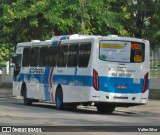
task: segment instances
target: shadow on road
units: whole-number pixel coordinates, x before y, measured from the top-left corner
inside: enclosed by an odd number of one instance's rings
[[[91,106],[79,106],[76,110],[57,110],[55,104],[50,103],[46,102],[33,103],[33,105],[31,106],[27,106],[23,104],[23,101],[24,100],[11,97],[0,97],[1,101],[1,105],[4,106],[8,106],[18,108],[25,108],[27,112],[30,112],[31,109],[37,112],[36,106],[37,107],[44,110],[41,110],[45,112],[46,112],[50,110],[58,111],[58,113],[64,113],[64,111],[67,113],[71,113],[69,112],[76,113],[84,114],[101,115],[119,116],[126,116],[135,117],[135,114],[138,117],[147,117],[151,116],[156,117],[160,117],[159,105],[158,107],[157,104],[159,104],[159,100],[148,100],[150,101],[146,104],[148,105],[132,107],[128,108],[122,108],[118,107],[113,113],[103,113],[103,114],[98,112],[95,107]],[[9,104],[6,102],[10,102]]]
[[[66,109],[62,110],[58,110],[58,111],[62,111],[65,112],[63,111],[70,112],[80,113],[83,114],[81,113],[86,114],[94,114],[98,115],[96,114],[103,115],[115,115],[126,116],[130,116],[135,114],[137,113],[132,112],[128,112],[115,110],[113,113],[99,113],[96,109],[95,107],[90,106],[84,107],[86,106],[79,106],[81,107],[77,107],[77,109],[73,110]],[[40,104],[42,103],[35,103],[31,105],[34,107],[44,108],[57,110],[55,104],[45,103]]]

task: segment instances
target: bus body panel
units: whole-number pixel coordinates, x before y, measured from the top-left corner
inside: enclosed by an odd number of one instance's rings
[[[98,73],[99,89],[100,96],[99,98],[99,102],[106,102],[121,103],[141,103],[143,104],[147,102],[148,98],[149,88],[149,83],[147,89],[145,93],[142,93],[142,89],[144,84],[144,78],[147,73],[148,75],[150,71],[149,60],[149,42],[145,41],[145,42],[141,40],[142,41],[138,41],[141,42],[145,43],[145,50],[146,48],[145,54],[145,58],[144,62],[138,63],[131,63],[103,61],[98,58],[100,57],[94,57],[93,65],[93,69]],[[99,48],[98,46],[95,50],[94,54],[99,54]],[[97,46],[99,45],[97,42]],[[133,41],[135,40],[130,40]]]
[[[25,83],[27,88],[27,98],[44,100],[46,101],[55,102],[55,98],[57,87],[61,85],[63,92],[63,99],[64,103],[81,103],[85,102],[106,103],[114,103],[112,104],[121,103],[145,104],[148,100],[149,84],[146,91],[142,94],[142,90],[144,83],[144,78],[147,73],[149,74],[149,42],[138,39],[130,38],[123,38],[119,37],[114,38],[106,37],[93,37],[90,39],[85,39],[61,41],[62,44],[70,44],[91,42],[91,52],[89,62],[87,67],[60,67],[54,66],[38,67],[21,67],[20,72],[17,76],[14,76],[13,87],[13,96],[20,96],[23,83]],[[100,51],[99,48],[99,44],[101,40],[105,41],[106,40],[120,40],[129,42],[134,41],[141,42],[145,44],[145,58],[144,62],[138,63],[114,62],[108,61],[104,61],[100,60],[99,55]],[[33,45],[30,43],[18,44],[17,53],[23,55],[23,49]],[[98,81],[99,89],[95,91],[94,84],[94,78],[93,71],[96,71],[98,74]],[[52,46],[45,42],[38,44],[36,42],[35,46],[43,47],[43,43],[48,46]]]

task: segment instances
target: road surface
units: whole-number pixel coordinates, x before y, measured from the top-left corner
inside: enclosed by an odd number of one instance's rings
[[[46,102],[35,103],[31,106],[23,105],[23,101],[21,97],[12,97],[8,92],[5,96],[4,92],[1,92],[0,99],[0,126],[25,126],[23,127],[32,126],[50,126],[54,127],[56,126],[60,127],[67,126],[74,128],[71,126],[75,126],[79,127],[78,131],[69,133],[67,134],[79,134],[79,132],[84,132],[83,134],[101,135],[106,134],[116,135],[119,134],[124,134],[128,135],[128,133],[119,132],[119,129],[115,128],[118,126],[122,126],[123,128],[128,126],[132,126],[132,127],[136,126],[137,134],[143,133],[144,134],[151,134],[159,135],[159,132],[140,132],[137,130],[142,130],[146,125],[149,128],[155,126],[160,126],[160,100],[149,100],[147,105],[144,105],[127,108],[116,108],[115,112],[111,114],[102,114],[98,113],[95,107],[89,107],[79,106],[77,110],[73,111],[61,110],[56,110],[55,104],[45,103]],[[98,126],[108,128],[113,125],[112,129],[114,128],[116,132],[96,132],[91,132]],[[90,126],[91,126],[87,132],[87,134],[85,128],[80,128]],[[66,133],[68,131],[64,130],[63,134]],[[59,132],[61,133],[53,132],[57,134],[61,134],[63,133]],[[131,135],[136,133],[130,132]],[[125,130],[130,130],[129,128]]]

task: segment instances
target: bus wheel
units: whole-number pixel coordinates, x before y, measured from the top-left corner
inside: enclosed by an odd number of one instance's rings
[[[56,102],[56,107],[58,110],[62,110],[64,108],[63,97],[63,93],[61,88],[58,88],[56,92],[55,98]]]
[[[111,106],[98,104],[97,107],[97,111],[101,113],[113,113],[114,109],[115,111],[115,106]]]
[[[22,92],[23,100],[25,105],[32,105],[32,100],[28,98],[27,97],[27,90],[26,86],[22,88]]]

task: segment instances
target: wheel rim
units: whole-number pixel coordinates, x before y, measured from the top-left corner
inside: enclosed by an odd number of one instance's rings
[[[56,97],[57,101],[56,99],[57,105],[57,107],[60,108],[62,103],[61,101],[61,97],[60,94],[57,94],[57,99]]]

